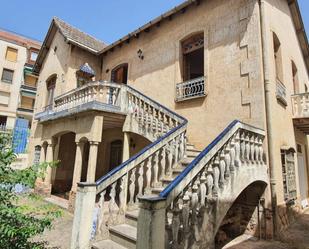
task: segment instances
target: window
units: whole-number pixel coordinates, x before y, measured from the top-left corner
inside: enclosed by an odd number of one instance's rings
[[[292,70],[293,84],[294,94],[298,94],[299,92],[299,87],[298,72],[297,68],[294,62],[292,60],[291,64],[292,62]]]
[[[24,96],[21,96],[21,100],[20,107],[24,109],[32,110],[34,109],[35,99],[33,98],[28,97]]]
[[[37,77],[35,77],[31,75],[26,74],[24,78],[25,84],[26,85],[33,87],[36,87],[37,83],[37,79],[38,81]]]
[[[9,69],[4,68],[2,74],[2,78],[0,79],[4,82],[8,83],[12,83],[13,79],[13,77],[14,71]]]
[[[183,76],[183,80],[186,81],[204,76],[204,37],[203,33],[200,33],[189,38],[182,42],[182,52],[183,62],[182,60],[183,68],[182,72]]]
[[[7,122],[7,116],[0,116],[0,127],[5,127]]]
[[[274,51],[275,69],[276,79],[282,82],[283,82],[283,76],[282,59],[282,52],[281,45],[280,41],[275,33],[273,33],[273,43]]]
[[[10,93],[0,91],[0,105],[3,105],[8,106],[9,104],[10,97]]]
[[[6,60],[14,62],[18,61],[17,60],[17,56],[18,50],[14,48],[8,47],[7,46],[6,55]]]
[[[112,70],[111,75],[111,81],[116,83],[120,83],[127,84],[128,68],[128,64],[126,63],[119,65]]]
[[[285,201],[290,202],[288,201],[295,200],[297,196],[296,184],[295,171],[294,154],[295,150],[291,148],[292,149],[286,150],[281,150],[281,159],[282,167],[283,185]]]
[[[38,54],[39,53],[35,52],[31,51],[30,58],[31,61],[36,61]]]
[[[52,75],[47,81],[47,97],[46,101],[47,99],[46,106],[47,104],[47,109],[51,109],[53,105],[54,95],[55,88],[57,76],[56,75]]]

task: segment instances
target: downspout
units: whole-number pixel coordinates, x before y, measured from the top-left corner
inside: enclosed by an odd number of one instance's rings
[[[266,15],[265,0],[259,0],[260,14],[261,31],[262,45],[263,69],[265,102],[266,123],[268,152],[268,161],[270,173],[270,179],[271,201],[272,206],[273,226],[273,233],[275,237],[277,230],[276,216],[277,204],[277,198],[275,186],[276,185],[274,165],[274,157],[275,153],[274,152],[273,129],[272,124],[270,119],[271,115],[271,98],[272,100],[271,91],[270,68],[268,39],[268,32],[266,24]]]

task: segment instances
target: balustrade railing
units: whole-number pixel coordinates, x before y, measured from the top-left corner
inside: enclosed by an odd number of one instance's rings
[[[184,245],[188,243],[188,236],[190,236],[190,229],[196,227],[198,220],[205,210],[206,202],[214,200],[219,196],[232,174],[236,174],[240,168],[260,167],[265,164],[263,157],[263,146],[264,132],[259,129],[243,124],[238,121],[234,121],[203,151],[186,167],[183,172],[160,193],[160,197],[166,200],[167,209],[166,210],[166,233],[169,246],[176,246],[175,249],[180,244]]]
[[[205,86],[206,77],[203,76],[201,77],[184,82],[176,84],[176,102],[178,102],[194,98],[202,97],[206,95]]]
[[[105,82],[92,82],[85,85],[68,92],[55,98],[55,102],[54,109],[55,112],[76,107],[77,106],[93,101],[98,101],[98,102],[110,105],[115,105],[120,106],[119,99],[119,95],[121,86],[120,84]]]
[[[309,94],[307,91],[306,93],[296,94],[291,96],[292,102],[292,106],[293,116],[294,118],[298,118],[309,117]]]
[[[276,97],[282,104],[287,105],[287,99],[286,88],[284,84],[278,79],[276,79]]]

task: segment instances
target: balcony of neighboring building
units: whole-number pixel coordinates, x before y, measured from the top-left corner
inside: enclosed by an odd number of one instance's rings
[[[294,126],[296,127],[304,133],[309,135],[309,92],[304,92],[306,93],[301,93],[292,95],[291,97],[292,101],[293,119]]]
[[[35,100],[35,95],[24,93],[26,92],[22,92],[20,97],[20,101],[19,105],[17,109],[17,114],[27,117],[31,116],[33,115]]]
[[[35,94],[36,94],[37,84],[38,78],[39,77],[32,72],[32,67],[30,66],[25,65],[24,72],[24,81],[23,81],[21,86],[21,90],[29,91]]]

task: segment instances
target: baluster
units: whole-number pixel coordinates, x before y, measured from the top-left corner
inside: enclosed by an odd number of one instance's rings
[[[190,234],[189,218],[190,214],[190,198],[187,191],[185,191],[185,193],[183,197],[182,217],[183,230],[183,234],[184,240],[183,238],[184,243],[184,247],[182,248],[188,248],[188,241]]]
[[[245,137],[245,160],[248,166],[250,163],[250,140],[248,132]]]
[[[213,176],[214,180],[213,185],[214,183],[213,190],[213,194],[216,198],[218,196],[219,184],[220,171],[219,168],[219,162],[218,155],[217,155],[213,163]]]
[[[255,141],[253,133],[250,138],[250,155],[251,163],[253,166],[255,159]]]
[[[172,227],[171,225],[172,230],[173,244],[174,248],[178,248],[178,238],[180,226],[180,213],[181,211],[179,205],[179,200],[174,203],[172,211],[173,215],[172,222]]]
[[[235,146],[235,138],[234,136],[231,140],[230,145],[230,160],[231,158],[230,166],[230,170],[233,175],[235,171],[235,159],[236,155]]]
[[[152,161],[150,156],[145,162],[146,172],[146,185],[145,192],[146,194],[150,194],[151,192],[151,165]]]
[[[172,177],[172,163],[173,159],[172,146],[172,141],[170,141],[166,149],[167,153],[167,157],[168,161],[166,172],[167,177],[170,178]]]
[[[229,178],[230,176],[230,167],[231,163],[230,150],[231,152],[230,148],[230,144],[229,143],[231,142],[228,142],[225,146],[224,152],[225,154],[224,158],[225,166],[225,172],[224,176],[225,178]]]
[[[191,221],[193,225],[197,224],[197,216],[198,212],[197,210],[198,204],[199,198],[198,200],[198,195],[197,190],[198,192],[198,187],[197,183],[194,183],[192,189],[191,202],[191,206],[192,214]]]
[[[163,147],[161,148],[160,159],[160,164],[161,168],[160,181],[162,182],[165,177],[166,163],[166,154],[165,147]]]
[[[235,135],[235,165],[236,167],[240,167],[241,163],[240,156],[240,133],[238,130]]]
[[[158,110],[154,108],[154,113],[153,117],[154,119],[153,132],[156,137],[159,137],[158,130],[158,126],[159,114],[159,110]]]
[[[226,167],[224,159],[225,159],[225,156],[223,152],[225,150],[222,150],[219,154],[219,168],[220,172],[219,185],[220,188],[223,188],[225,181],[225,175]],[[217,162],[218,161],[215,161],[215,165]]]
[[[143,195],[143,191],[144,175],[143,177],[144,172],[143,165],[144,167],[145,162],[144,164],[142,163],[141,163],[138,169],[138,190],[137,197],[141,197]],[[136,198],[136,203],[138,202],[138,198]]]
[[[206,196],[207,195],[206,180],[207,180],[205,174],[207,173],[204,171],[201,176],[200,181],[200,203],[203,208],[205,206]]]
[[[115,214],[116,208],[116,204],[115,200],[116,194],[116,186],[117,182],[114,182],[111,186],[110,194],[109,195],[110,199],[109,204],[109,216],[108,223],[111,224],[115,224],[116,222],[116,212]]]
[[[259,160],[261,164],[264,164],[264,160],[263,155],[264,157],[263,153],[264,155],[263,146],[263,142],[261,137],[259,137]]]
[[[175,152],[175,165],[176,167],[179,160],[179,137],[177,137],[179,136],[175,137],[174,141],[174,145],[175,147],[174,146]]]
[[[240,147],[241,151],[240,149],[241,154],[240,152],[241,157],[240,157],[242,165],[243,163],[244,165],[245,159],[245,150],[246,146],[245,137],[245,132],[241,132],[240,143]]]
[[[159,165],[159,151],[156,151],[153,155],[152,162],[153,160],[153,181],[152,186],[155,187],[159,187],[161,186],[159,182],[158,181]]]
[[[207,199],[210,199],[208,198],[212,197],[212,195],[214,184],[213,169],[210,164],[209,166],[208,164],[207,171],[206,179],[207,193]]]
[[[126,186],[127,180],[126,182],[127,173],[126,175],[120,178],[119,181],[119,205],[118,218],[117,222],[120,223],[124,222],[125,217],[124,217],[126,209],[126,190],[127,192]]]
[[[102,239],[104,239],[108,237],[109,230],[108,229],[105,218],[104,209],[105,198],[106,190],[104,190],[104,191],[100,193],[99,206],[98,220],[96,230],[96,237]]]
[[[134,196],[135,190],[136,184],[135,186],[136,174],[135,176],[136,172],[136,168],[133,168],[130,175],[129,186],[129,206],[133,206],[134,204]]]
[[[179,149],[179,159],[182,159],[184,156],[184,133],[182,133],[180,134]]]
[[[145,107],[144,105],[145,110],[144,108],[145,114],[144,120],[146,120],[142,122],[146,122],[144,124],[146,132],[147,132],[148,123],[149,115],[148,110],[149,112],[149,108],[148,103],[147,105],[144,101]]]
[[[259,164],[259,145],[258,136],[255,136],[254,142],[255,144],[255,164]]]

